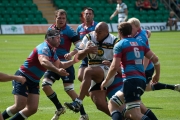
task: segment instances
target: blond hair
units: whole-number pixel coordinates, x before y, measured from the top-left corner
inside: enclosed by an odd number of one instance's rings
[[[129,18],[127,22],[130,23],[130,24],[135,26],[136,27],[140,27],[140,23],[139,19],[135,18],[130,18],[130,20]]]

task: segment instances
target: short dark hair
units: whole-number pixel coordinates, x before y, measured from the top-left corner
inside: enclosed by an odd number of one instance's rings
[[[48,30],[45,36],[45,39],[52,37],[54,37],[61,34],[59,32],[58,30],[51,29],[49,30]]]
[[[131,35],[132,31],[132,27],[130,23],[126,22],[123,22],[119,24],[118,27],[118,31],[124,36],[126,36]]]
[[[94,11],[91,7],[87,7],[83,10],[85,11],[86,10],[91,10],[94,15]]]
[[[63,9],[58,9],[60,10],[56,10],[55,13],[55,17],[57,17],[57,14],[59,13],[62,14],[60,15],[65,14],[67,18],[67,12]]]

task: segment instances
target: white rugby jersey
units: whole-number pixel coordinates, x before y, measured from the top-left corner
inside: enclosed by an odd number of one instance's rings
[[[125,17],[125,9],[127,9],[127,5],[124,3],[120,3],[122,4],[117,4],[116,10],[118,11],[118,17]]]
[[[98,47],[98,52],[95,58],[94,59],[90,59],[89,57],[89,65],[93,65],[102,64],[103,59],[104,60],[107,60],[112,61],[113,57],[113,48],[115,44],[119,41],[118,38],[117,39],[114,35],[110,34],[106,37],[102,43],[102,44],[97,41],[95,37],[95,33],[94,31],[90,33],[85,35],[78,49],[80,50],[81,49],[85,49],[87,42],[90,40],[95,43]]]

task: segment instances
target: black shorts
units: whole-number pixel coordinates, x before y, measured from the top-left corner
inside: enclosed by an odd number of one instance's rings
[[[125,99],[125,103],[133,102],[134,101],[141,100],[141,98],[140,98],[142,94],[143,94],[146,87],[146,84],[144,80],[136,78],[132,78],[134,79],[129,79],[124,81],[123,90],[124,95]]]
[[[75,75],[75,71],[73,66],[71,66],[65,70],[69,73],[69,76],[61,76],[58,74],[51,71],[46,71],[44,75],[44,78],[47,78],[53,81],[54,83],[57,79],[58,80],[61,78],[64,84],[65,83],[74,83]]]
[[[28,93],[35,94],[39,94],[40,92],[39,87],[39,83],[34,82],[31,80],[18,70],[15,74],[15,75],[22,76],[26,78],[26,82],[23,84],[21,84],[21,83],[14,80],[12,81],[13,89],[12,93],[15,95],[21,95],[27,97],[28,95]]]
[[[99,83],[96,83],[94,86],[90,87],[89,92],[96,91],[97,90],[101,90],[101,84],[103,81]],[[106,90],[105,86],[104,89],[105,90]]]
[[[146,80],[146,84],[150,84],[149,83],[152,79],[152,77],[154,73],[154,66],[152,69],[148,70],[145,71]]]

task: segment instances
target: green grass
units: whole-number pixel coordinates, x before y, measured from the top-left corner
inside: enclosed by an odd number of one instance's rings
[[[180,36],[179,32],[153,32],[151,36],[150,41],[151,48],[159,57],[161,64],[161,77],[160,82],[171,84],[176,84],[180,83],[180,46],[180,39],[179,41]],[[14,74],[15,72],[28,56],[34,47],[40,43],[44,41],[44,35],[0,35],[0,71],[10,74]],[[147,92],[142,96],[142,100],[146,106],[152,109],[152,110],[157,116],[159,120],[180,120],[180,106],[179,101],[180,97],[180,93],[170,90],[160,90],[162,91]],[[29,118],[29,120],[49,120],[53,116],[55,109],[54,105],[50,101],[45,95],[41,89],[40,101],[38,111],[37,113]],[[0,100],[0,111],[3,112],[5,108],[13,104],[14,100],[12,93],[11,95],[12,87],[11,82],[0,82],[0,91],[1,95]],[[111,120],[108,116],[101,112],[97,110],[95,106],[92,102],[89,97],[86,97],[84,101],[85,110],[89,114],[90,120]],[[57,81],[53,86],[53,88],[57,93],[61,103],[63,103],[71,100],[68,95],[64,92],[63,88],[62,81]],[[62,115],[61,118],[63,120],[76,120],[79,118],[79,114],[80,113],[76,114],[71,111],[67,110],[66,114]],[[79,93],[79,87],[80,83],[76,78],[75,85],[75,90]],[[76,73],[77,74],[79,63],[75,65]]]

